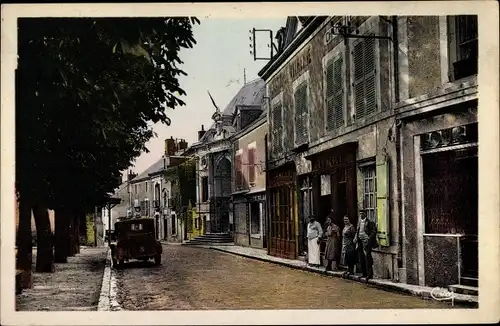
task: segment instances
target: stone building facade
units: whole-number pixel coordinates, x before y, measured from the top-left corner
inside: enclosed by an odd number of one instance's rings
[[[258,248],[267,248],[266,215],[266,198],[265,194],[266,184],[265,168],[266,152],[266,137],[268,129],[267,124],[267,114],[259,109],[260,116],[255,121],[249,120],[249,124],[243,128],[233,136],[233,147],[234,163],[233,179],[232,208],[234,220],[234,241],[236,245],[247,246]]]
[[[405,55],[400,60],[400,69],[408,74],[410,78],[400,81],[400,98],[395,111],[398,123],[398,140],[400,144],[402,215],[402,231],[405,239],[403,251],[403,275],[407,283],[431,286],[445,286],[455,284],[477,286],[478,272],[478,129],[477,111],[478,89],[477,83],[478,51],[477,15],[460,16],[406,17],[400,18],[401,32],[405,36],[399,47]]]
[[[465,269],[463,252],[477,256],[477,232],[472,221],[477,214],[477,201],[461,196],[443,195],[439,201],[429,199],[429,208],[422,199],[431,198],[434,184],[448,185],[457,192],[460,186],[477,196],[477,160],[473,147],[477,146],[476,79],[473,67],[477,67],[477,17],[437,17],[367,16],[335,17],[310,17],[303,21],[300,31],[288,18],[286,34],[295,36],[287,38],[280,51],[258,74],[266,81],[268,102],[269,144],[268,180],[269,254],[295,259],[306,251],[305,227],[308,215],[315,215],[322,224],[330,210],[334,209],[334,221],[342,228],[342,216],[347,215],[353,224],[357,223],[359,209],[364,208],[377,226],[379,247],[373,251],[375,277],[423,285],[441,285],[460,282],[459,274],[467,269],[469,279],[477,259],[472,258]],[[465,160],[453,168],[454,175],[444,171],[442,161]],[[458,150],[446,157],[422,159],[426,154],[447,152],[451,149]],[[431,231],[423,225],[442,225],[452,221],[461,220],[452,226]],[[338,26],[354,26],[350,37],[340,35]],[[459,213],[452,207],[462,200],[460,207],[468,213]],[[439,277],[438,269],[446,270],[446,277]],[[452,135],[443,140],[442,134]],[[465,174],[466,167],[473,172]]]
[[[231,233],[233,229],[233,213],[229,206],[232,190],[234,161],[232,156],[233,143],[232,138],[238,127],[238,123],[246,123],[245,120],[235,119],[235,113],[240,108],[244,107],[248,108],[261,106],[264,94],[264,83],[260,78],[244,85],[222,111],[217,110],[212,117],[214,124],[206,131],[202,129],[199,133],[199,141],[192,145],[196,162],[197,183],[196,188],[197,198],[195,207],[197,214],[192,218],[199,220],[198,228],[203,229],[205,233]]]

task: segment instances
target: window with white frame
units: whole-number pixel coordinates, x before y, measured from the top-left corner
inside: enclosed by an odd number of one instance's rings
[[[345,118],[344,97],[344,89],[343,66],[344,61],[342,52],[336,54],[333,58],[328,59],[325,69],[326,89],[326,131],[331,131],[344,125]]]
[[[370,165],[362,167],[363,181],[363,207],[366,211],[367,217],[374,222],[377,223],[377,214],[376,191],[376,166],[374,165]]]
[[[304,144],[308,142],[308,85],[307,81],[304,81],[295,89],[294,94],[295,116],[294,115],[295,129],[295,145],[300,145]]]
[[[478,70],[478,15],[459,15],[457,16],[448,16],[448,24],[450,48],[449,56],[452,67],[450,78],[456,80],[476,74]]]
[[[376,46],[377,42],[376,39],[370,38],[363,38],[354,42],[352,53],[353,73],[352,77],[353,81],[353,94],[355,114],[355,120],[362,119],[376,112],[378,107],[377,102],[377,85],[376,81],[377,71]],[[367,34],[368,37],[374,34]]]
[[[272,136],[272,147],[274,155],[281,153],[283,150],[283,113],[282,115],[283,110],[282,103],[278,102],[273,106],[272,111],[272,121],[273,125]]]

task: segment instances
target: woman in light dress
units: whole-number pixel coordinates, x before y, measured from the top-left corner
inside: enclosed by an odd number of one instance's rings
[[[308,251],[308,265],[316,267],[320,266],[320,240],[323,234],[323,231],[320,223],[316,221],[315,216],[310,216],[308,225],[307,226]]]

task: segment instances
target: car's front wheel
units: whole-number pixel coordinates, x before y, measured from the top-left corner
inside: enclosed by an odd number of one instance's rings
[[[154,261],[155,265],[160,265],[161,263],[161,255],[157,254],[156,256],[155,254]]]

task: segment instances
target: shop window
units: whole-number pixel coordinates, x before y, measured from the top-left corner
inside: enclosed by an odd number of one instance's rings
[[[425,233],[432,234],[454,234],[477,235],[478,231],[478,169],[477,146],[424,154],[422,156],[423,180],[423,197],[425,228]]]
[[[326,108],[327,112],[326,117],[326,127],[327,131],[331,131],[344,125],[344,99],[343,64],[343,56],[341,52],[334,58],[328,61],[325,72],[326,78]]]
[[[367,217],[374,222],[377,223],[377,212],[376,189],[376,169],[375,165],[370,165],[362,168],[364,185],[363,186],[363,207],[366,211]]]
[[[376,39],[366,38],[354,43],[352,54],[353,68],[353,89],[355,113],[355,119],[362,119],[376,112],[377,110],[376,74]]]
[[[251,202],[250,205],[250,233],[255,236],[260,235],[261,231],[261,203],[257,202]]]
[[[308,86],[307,82],[304,82],[296,88],[294,95],[295,111],[295,145],[300,145],[304,144],[308,142]]]
[[[283,116],[282,112],[283,108],[281,103],[276,104],[272,109],[272,147],[274,155],[280,154],[283,150],[283,122],[282,120]]]
[[[202,194],[202,202],[204,202],[208,201],[208,177],[203,177],[201,178],[202,188],[201,190]]]

